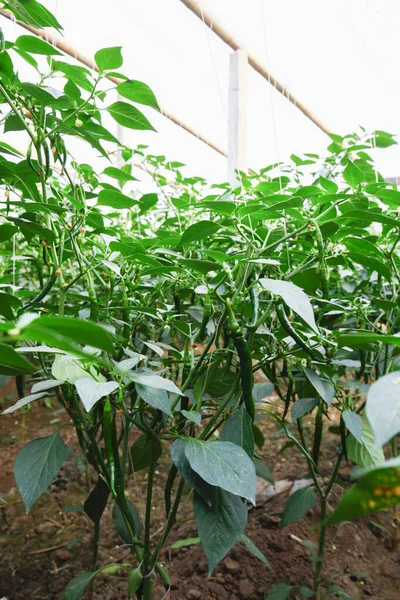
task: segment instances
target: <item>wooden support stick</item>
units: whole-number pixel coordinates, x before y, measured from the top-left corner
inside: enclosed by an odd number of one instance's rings
[[[5,9],[1,9],[0,14],[4,17],[12,21],[53,46],[76,60],[90,69],[98,72],[98,68],[93,59],[86,56],[68,43],[62,38],[44,30],[39,30],[27,24],[15,19],[11,11]],[[165,117],[217,152],[223,156],[227,157],[227,151],[204,135],[197,131],[189,125],[178,118],[173,114],[164,108],[160,107],[160,113]],[[113,76],[107,76],[108,79],[117,85],[123,81]]]
[[[203,3],[198,0],[181,0],[183,4],[193,12],[198,17],[217,35],[228,45],[234,50],[242,49],[247,52],[249,65],[272,85],[292,103],[309,119],[326,134],[330,133],[329,128],[307,107],[290,92],[270,71],[267,65],[251,52],[244,42],[226,28],[220,19],[212,14],[208,8]]]

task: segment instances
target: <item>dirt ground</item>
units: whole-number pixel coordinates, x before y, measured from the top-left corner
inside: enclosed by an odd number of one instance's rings
[[[20,448],[30,440],[53,432],[58,419],[66,419],[57,404],[47,408],[40,399],[26,412],[20,411],[0,418],[0,495],[7,503],[0,502],[0,600],[61,599],[64,586],[78,573],[92,568],[92,524],[82,510],[83,502],[95,482],[80,454],[72,428],[64,428],[62,434],[64,441],[72,450],[56,481],[27,515],[15,486],[13,474],[13,461]],[[312,568],[310,542],[314,541],[318,519],[318,508],[312,509],[306,519],[281,530],[279,514],[284,508],[289,492],[285,491],[249,510],[249,522],[245,532],[266,556],[274,572],[248,553],[243,544],[237,544],[216,569],[211,577],[207,577],[207,562],[200,545],[173,549],[169,547],[178,540],[197,536],[190,509],[191,498],[187,495],[178,516],[180,520],[173,531],[161,558],[171,576],[172,586],[170,598],[174,600],[233,600],[237,599],[262,600],[265,594],[274,584],[283,583],[295,586],[312,586]],[[340,597],[355,600],[398,600],[400,596],[399,586],[400,556],[394,545],[392,534],[394,530],[391,513],[381,513],[329,531],[325,573],[328,584],[342,590],[342,595],[326,594],[326,598]],[[293,447],[284,449],[287,440],[282,436],[277,437],[274,424],[266,421],[262,426],[266,442],[261,453],[277,480],[298,480],[306,476],[306,464]],[[111,515],[112,507],[110,501],[102,519],[98,566],[114,562],[131,562],[131,554],[115,530]],[[96,578],[92,600],[127,600],[126,576],[122,570],[113,574],[101,575]],[[168,463],[168,450],[167,446],[160,462],[154,501],[153,537],[158,538],[163,526],[162,497]],[[144,512],[145,474],[141,472],[130,478],[129,496],[138,509],[141,516]],[[322,469],[330,469],[335,456],[337,437],[326,432]],[[15,385],[11,379],[0,391],[0,410],[16,401]],[[348,482],[350,467],[344,464],[338,476]],[[164,589],[156,584],[156,599],[166,598]]]

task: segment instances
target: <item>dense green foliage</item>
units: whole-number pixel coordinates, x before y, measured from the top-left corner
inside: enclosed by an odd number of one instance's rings
[[[321,510],[320,543],[316,551],[314,595],[320,598],[326,526],[397,503],[400,490],[396,435],[400,430],[400,378],[398,371],[400,306],[398,301],[400,224],[398,218],[400,192],[375,172],[370,150],[395,144],[391,135],[380,131],[344,136],[332,135],[326,158],[311,154],[240,176],[236,190],[225,184],[209,186],[202,178],[185,176],[183,166],[146,153],[144,147],[120,149],[121,157],[98,170],[92,165],[118,156],[118,139],[102,124],[105,112],[122,126],[142,131],[153,126],[137,105],[158,108],[150,88],[119,73],[118,93],[125,99],[115,102],[106,75],[122,68],[121,48],[106,48],[95,54],[99,74],[66,62],[52,46],[32,36],[22,35],[0,54],[0,97],[4,140],[17,131],[26,132],[23,151],[0,141],[0,373],[17,377],[21,391],[25,374],[31,374],[32,389],[5,413],[54,394],[66,409],[84,455],[99,477],[84,507],[97,532],[104,507],[111,495],[121,536],[130,544],[136,561],[127,566],[130,597],[152,598],[152,574],[155,569],[168,588],[170,580],[157,558],[174,524],[185,486],[193,488],[193,507],[199,536],[207,556],[210,572],[243,535],[247,518],[247,501],[255,502],[256,473],[271,477],[254,448],[263,446],[259,420],[271,419],[305,457],[314,485],[291,496],[283,514],[282,527],[304,516],[318,500]],[[67,449],[62,439],[62,426],[50,436],[31,441],[16,458],[15,478],[28,511],[60,470]],[[157,461],[170,445],[171,463],[165,494],[166,526],[158,540],[150,540],[152,493]],[[147,510],[143,533],[134,507],[124,493],[130,473],[148,468]],[[357,463],[359,480],[345,495],[333,513],[328,512],[328,499],[343,459]],[[337,460],[330,474],[319,467],[327,416],[339,422]],[[49,24],[35,1],[9,3],[19,17],[37,26]],[[81,573],[66,587],[65,600],[80,598],[98,572],[95,558],[92,572]],[[78,163],[70,153],[76,137],[86,142],[94,160]],[[20,81],[14,56],[29,63],[37,83]],[[153,192],[140,194],[142,172],[153,177]],[[268,398],[275,391],[284,410],[277,412]],[[305,431],[303,417],[313,413],[314,431]],[[393,459],[386,463],[381,446],[390,442]],[[133,428],[141,433],[130,448],[129,434]],[[261,554],[246,537],[246,546],[263,561]],[[266,383],[254,383],[254,374],[262,372]],[[62,88],[52,88],[56,75]]]

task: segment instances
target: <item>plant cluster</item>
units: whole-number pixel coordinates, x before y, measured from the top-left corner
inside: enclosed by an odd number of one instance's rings
[[[129,597],[151,599],[154,577],[160,577],[168,591],[170,578],[158,558],[176,521],[182,495],[190,489],[199,538],[207,556],[210,573],[238,540],[262,561],[268,561],[244,534],[249,502],[255,503],[256,475],[271,480],[272,475],[257,453],[263,444],[262,419],[270,419],[305,458],[313,484],[291,495],[282,516],[282,527],[304,517],[316,503],[320,508],[319,546],[314,550],[314,598],[324,593],[323,564],[327,527],[398,503],[400,496],[400,463],[396,456],[400,419],[399,330],[400,192],[376,172],[370,151],[395,144],[393,136],[381,131],[332,137],[326,159],[311,153],[249,174],[239,173],[236,190],[225,184],[208,186],[202,178],[185,176],[182,164],[147,154],[145,147],[125,148],[103,124],[104,112],[124,127],[136,130],[154,129],[137,105],[159,108],[150,87],[123,74],[121,47],[105,48],[95,53],[98,74],[66,61],[57,49],[32,35],[20,35],[14,42],[4,41],[0,59],[0,97],[2,133],[26,132],[23,150],[0,141],[0,374],[16,376],[20,399],[6,414],[53,394],[70,417],[50,436],[32,440],[19,452],[15,464],[15,478],[27,511],[51,484],[67,454],[62,428],[73,425],[83,455],[98,478],[83,508],[94,525],[94,570],[78,574],[65,589],[64,600],[80,599],[98,572],[118,567],[126,570]],[[110,497],[132,553],[132,564],[97,566],[97,547],[101,516]],[[169,451],[171,460],[165,491],[165,526],[157,540],[152,540],[152,498],[159,457]],[[32,25],[60,27],[54,17],[35,0],[6,3],[18,18]],[[148,469],[144,528],[125,492],[130,474]],[[356,482],[345,492],[333,512],[328,503],[343,461],[354,462]],[[76,162],[72,149],[76,138],[86,141],[94,159],[120,155],[118,166],[111,160],[100,173],[89,163]],[[330,472],[320,462],[327,422],[333,421],[338,435],[336,462]],[[28,63],[36,83],[21,81],[16,68],[17,57]],[[154,180],[154,192],[142,194],[137,179],[144,172]],[[124,99],[110,103],[109,75],[122,80],[115,90]],[[274,598],[288,598],[292,588],[283,586],[270,592]],[[277,411],[269,396],[277,395],[283,410]],[[314,420],[311,432],[303,425],[306,414]],[[268,383],[253,382],[260,371]],[[385,462],[384,445],[393,457]],[[131,445],[131,431],[139,433]]]

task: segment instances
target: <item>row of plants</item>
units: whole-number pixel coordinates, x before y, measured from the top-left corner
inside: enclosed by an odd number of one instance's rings
[[[21,35],[13,42],[4,39],[0,60],[1,125],[7,141],[15,131],[26,132],[24,149],[0,141],[0,374],[15,376],[20,400],[3,412],[10,413],[52,395],[62,404],[69,417],[51,435],[30,441],[17,455],[14,476],[28,512],[58,474],[68,450],[62,438],[64,427],[73,426],[82,452],[98,480],[83,506],[95,529],[92,570],[78,574],[65,589],[64,600],[80,599],[98,573],[117,568],[126,571],[129,598],[151,599],[156,576],[170,589],[170,579],[159,557],[176,522],[182,497],[190,492],[198,534],[207,557],[210,574],[235,543],[242,541],[258,559],[269,562],[244,534],[249,502],[255,504],[256,476],[272,481],[272,474],[261,459],[263,419],[275,422],[279,433],[304,456],[313,484],[292,494],[282,515],[282,527],[304,517],[315,504],[320,510],[319,542],[313,550],[314,589],[278,585],[270,591],[270,598],[323,597],[332,592],[323,574],[327,527],[397,504],[400,496],[397,438],[400,428],[399,321],[400,192],[375,170],[371,152],[395,144],[393,136],[382,131],[332,136],[326,157],[309,154],[247,174],[239,172],[237,189],[185,175],[184,165],[148,154],[146,147],[124,148],[103,122],[104,112],[124,127],[139,131],[154,129],[140,107],[159,108],[150,87],[124,74],[121,47],[104,48],[96,53],[97,73],[66,61],[57,49],[33,35]],[[102,513],[111,498],[133,555],[130,564],[98,565],[97,550]],[[160,456],[170,454],[164,500],[165,524],[162,534],[152,538],[152,501]],[[33,26],[62,28],[53,15],[35,0],[6,3],[18,18]],[[125,494],[131,474],[147,469],[146,509],[143,527],[136,508]],[[355,465],[352,484],[332,511],[332,488],[343,483],[338,472],[345,461]],[[321,461],[328,424],[337,434],[337,457],[331,469]],[[77,162],[72,154],[77,137],[91,149],[85,163]],[[31,81],[21,81],[16,66],[21,59],[30,67]],[[153,193],[140,193],[143,173],[154,181]],[[110,74],[122,82],[110,89]],[[253,383],[260,371],[268,383]],[[93,168],[103,156],[103,171]],[[271,394],[279,398],[281,409],[277,410]]]

